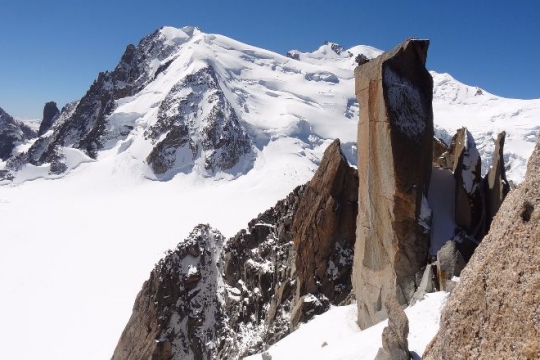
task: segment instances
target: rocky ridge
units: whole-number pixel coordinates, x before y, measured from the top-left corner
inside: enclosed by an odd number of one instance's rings
[[[21,122],[16,120],[2,109],[0,107],[0,160],[4,161],[10,158],[15,147],[37,136],[36,132],[26,125]]]
[[[68,170],[63,149],[69,147],[81,150],[91,158],[96,159],[99,151],[107,149],[128,136],[135,127],[131,122],[119,121],[111,115],[121,101],[139,93],[158,76],[165,72],[177,55],[178,49],[200,31],[195,28],[187,27],[182,29],[163,28],[142,39],[137,46],[129,44],[114,71],[100,73],[85,95],[72,107],[58,115],[53,108],[54,103],[48,103],[44,111],[44,120],[39,131],[40,137],[26,152],[8,160],[3,178],[10,179],[26,164],[38,165],[49,164],[51,174],[59,174]],[[188,74],[172,88],[160,105],[156,123],[145,131],[145,136],[151,140],[152,146],[147,156],[148,164],[158,177],[169,179],[173,174],[165,174],[175,167],[180,172],[190,168],[197,159],[201,159],[201,169],[211,175],[220,170],[229,170],[239,163],[241,158],[252,151],[252,144],[243,126],[222,91],[214,70],[209,65],[193,74]],[[238,170],[243,172],[253,159],[248,157]],[[56,122],[52,133],[45,132]],[[62,121],[55,120],[63,115]]]
[[[114,360],[151,357],[155,359],[206,358],[239,358],[262,351],[288,334],[299,324],[345,301],[351,291],[352,249],[354,245],[354,224],[356,217],[357,176],[355,170],[349,166],[340,150],[340,143],[337,139],[326,151],[320,168],[308,184],[297,188],[284,199],[249,223],[247,229],[241,231],[222,246],[223,237],[207,225],[199,225],[186,240],[157,265],[135,301],[133,314],[122,335],[113,356]],[[316,226],[324,226],[328,231],[321,233],[317,246],[322,252],[314,252],[308,240]],[[316,278],[307,277],[304,267],[312,263],[318,266]],[[320,206],[312,207],[313,201]]]

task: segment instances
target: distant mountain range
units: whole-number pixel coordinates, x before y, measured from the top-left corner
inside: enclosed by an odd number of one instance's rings
[[[355,58],[360,54],[372,58],[380,54],[380,50],[367,46],[356,46],[347,50],[337,44],[327,42],[314,52],[306,53],[293,50],[284,56],[244,44],[220,35],[206,34],[193,26],[180,29],[165,27],[142,39],[138,46],[129,45],[114,71],[100,73],[84,97],[64,108],[47,133],[16,148],[10,158],[3,157],[3,178],[18,181],[39,177],[57,177],[84,162],[98,161],[111,157],[115,158],[116,166],[126,168],[150,179],[167,180],[179,173],[194,173],[205,177],[232,178],[246,174],[262,159],[273,161],[269,148],[288,148],[283,156],[302,155],[306,167],[316,166],[328,141],[340,138],[349,161],[355,165],[355,142],[358,107],[353,91]],[[488,93],[479,88],[461,84],[449,75],[432,72],[434,80],[434,106],[436,134],[447,142],[459,127],[465,126],[473,133],[485,165],[489,163],[495,138],[500,131],[507,131],[506,156],[509,178],[517,182],[523,179],[526,160],[532,151],[540,118],[540,100],[519,100],[502,98]]]

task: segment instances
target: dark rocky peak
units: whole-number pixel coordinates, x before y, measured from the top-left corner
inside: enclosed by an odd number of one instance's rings
[[[247,170],[251,165],[252,143],[234,110],[222,91],[214,69],[209,65],[184,78],[173,87],[159,107],[158,120],[155,125],[146,130],[145,136],[153,141],[154,147],[146,159],[156,175],[163,179],[169,178],[180,172],[190,172],[195,166],[204,174],[214,174],[219,171],[229,171],[233,173],[240,173]],[[232,169],[239,164],[238,170]]]
[[[17,146],[37,136],[36,132],[22,122],[16,120],[2,109],[0,107],[0,158],[3,162],[7,160],[12,156],[13,149]],[[0,175],[0,179],[4,177],[4,171]]]
[[[54,122],[58,117],[60,113],[59,109],[57,108],[57,104],[52,101],[46,103],[43,110],[43,115],[42,120],[39,127],[38,136],[42,135],[50,129]]]
[[[332,51],[338,55],[342,55],[345,51],[347,56],[352,56],[352,54],[351,54],[344,49],[344,47],[336,43],[325,41],[324,44],[325,45],[329,46]]]
[[[157,264],[137,296],[133,313],[122,335],[113,355],[113,360],[144,359],[219,359],[218,354],[226,348],[229,338],[226,327],[227,319],[224,313],[224,290],[221,284],[220,256],[224,238],[219,232],[206,225],[198,225],[185,240]]]

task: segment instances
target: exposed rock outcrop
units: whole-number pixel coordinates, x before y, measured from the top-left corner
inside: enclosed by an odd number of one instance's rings
[[[52,101],[46,103],[43,110],[43,115],[37,135],[40,136],[42,135],[50,129],[54,122],[58,117],[60,113],[59,109],[57,108],[57,104]]]
[[[223,312],[224,306],[224,290],[221,284],[221,272],[219,259],[224,237],[217,231],[206,225],[199,225],[192,232],[187,239],[179,244],[177,248],[157,264],[136,299],[132,315],[122,335],[113,355],[112,360],[153,359],[209,359],[225,349],[228,343],[227,338],[226,317]]]
[[[358,307],[358,322],[361,328],[366,328],[386,318],[386,311],[381,304],[389,296],[396,298],[399,304],[408,304],[417,288],[416,275],[426,264],[429,242],[429,230],[419,224],[423,198],[427,197],[432,165],[433,127],[432,100],[433,81],[425,66],[429,41],[412,39],[406,41],[395,49],[355,68],[356,92],[361,111],[358,133],[359,206],[354,260],[353,281]]]
[[[385,307],[388,314],[388,326],[385,327],[382,334],[382,340],[383,346],[376,355],[375,360],[409,360],[411,357],[408,348],[408,341],[409,325],[408,318],[395,299],[389,297],[385,302]]]
[[[491,168],[488,171],[484,179],[484,186],[486,202],[486,224],[488,231],[492,220],[502,204],[503,201],[510,190],[510,186],[506,176],[504,161],[504,156],[503,152],[506,133],[503,132],[498,135],[495,145],[495,149]]]
[[[347,296],[351,290],[352,255],[354,251],[357,212],[358,208],[358,177],[356,169],[350,167],[347,161],[341,152],[339,140],[335,140],[326,150],[322,161],[314,177],[307,185],[300,203],[298,211],[293,224],[294,245],[297,253],[296,262],[296,268],[298,280],[297,287],[297,297],[312,293],[321,293],[329,299],[339,302]]]
[[[456,283],[452,280],[454,276],[458,278],[466,264],[454,241],[448,241],[437,253],[437,260],[436,264],[437,268],[438,289],[444,291],[451,291]]]
[[[477,238],[481,238],[484,232],[483,209],[483,195],[481,169],[481,159],[479,154],[472,134],[465,128],[459,129],[452,142],[454,146],[454,157],[453,171],[456,182],[456,195],[455,216],[456,224],[466,231],[468,234]]]
[[[215,73],[212,67],[209,65],[193,74],[189,75],[174,86],[159,107],[157,123],[145,132],[145,136],[151,139],[155,145],[146,160],[157,175],[166,175],[171,169],[175,168],[173,172],[189,172],[196,165],[211,174],[220,170],[228,170],[237,164],[242,156],[249,154],[252,150],[252,143],[240,122],[233,108],[226,98],[220,87]]]
[[[295,256],[291,231],[295,215],[304,192],[304,186],[297,188],[283,200],[279,201],[274,207],[264,212],[250,222],[247,229],[241,231],[228,241],[223,251],[224,279],[227,290],[226,296],[227,312],[230,317],[230,326],[234,333],[235,352],[230,357],[238,358],[265,350],[265,346],[275,343],[290,332],[289,318],[294,305],[294,290],[296,281]]]
[[[182,359],[186,356],[194,359],[241,358],[261,351],[290,333],[298,323],[306,321],[343,301],[351,292],[352,249],[355,237],[357,182],[356,171],[348,165],[339,148],[339,141],[334,141],[326,151],[319,169],[309,184],[297,188],[283,200],[251,221],[246,228],[228,240],[223,249],[218,248],[222,240],[218,233],[207,226],[200,226],[170,254],[156,266],[137,298],[132,317],[126,327],[112,359],[143,358],[152,355],[152,359]],[[306,268],[317,263],[317,267],[309,277]],[[309,236],[318,237],[316,242],[311,243]],[[211,324],[213,329],[200,327],[204,324]],[[200,320],[191,319],[196,313],[200,315]],[[302,269],[302,277],[297,272],[297,265]],[[297,290],[300,283],[304,284],[302,292]],[[319,233],[314,232],[322,226],[326,228]],[[315,282],[312,274],[319,271]],[[200,344],[210,344],[205,350]],[[309,290],[305,285],[313,281]],[[314,246],[321,250],[319,255]],[[216,315],[216,321],[209,320]]]
[[[460,281],[449,298],[442,313],[439,332],[424,354],[424,359],[532,359],[540,358],[540,327],[538,323],[540,316],[540,235],[539,229],[540,213],[536,210],[540,205],[540,143],[538,143],[529,161],[525,180],[519,187],[508,194],[493,221],[489,232],[478,247],[467,266],[462,272]]]
[[[21,122],[16,120],[2,109],[0,107],[0,159],[4,161],[8,159],[12,154],[13,149],[19,144],[23,143],[28,140],[35,137],[36,135],[35,131]]]

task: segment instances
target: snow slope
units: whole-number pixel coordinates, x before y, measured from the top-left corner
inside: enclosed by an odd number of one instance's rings
[[[362,331],[356,323],[357,313],[357,307],[355,303],[347,306],[334,307],[324,314],[317,316],[310,322],[305,324],[288,336],[272,346],[265,352],[273,360],[302,359],[319,360],[373,360],[382,344],[381,338],[383,329],[387,324],[387,320]],[[427,345],[438,331],[439,325],[440,311],[446,300],[448,294],[444,292],[426,294],[424,299],[405,310],[409,321],[409,350],[415,354],[415,359],[420,359]],[[246,358],[250,360],[264,360],[263,354],[259,354]]]
[[[149,59],[147,77],[152,80],[137,94],[117,100],[115,110],[108,118],[108,134],[113,134],[95,160],[76,149],[64,148],[70,171],[65,175],[49,175],[49,165],[27,166],[17,173],[13,182],[4,182],[0,189],[0,285],[0,359],[109,359],[129,317],[135,296],[154,265],[167,249],[174,248],[198,223],[208,223],[228,237],[246,226],[247,222],[285,196],[296,186],[310,179],[330,141],[339,136],[350,163],[356,164],[356,129],[359,109],[354,94],[354,56],[361,52],[372,58],[381,51],[362,45],[337,52],[330,42],[312,53],[297,52],[298,60],[244,44],[220,35],[205,34],[194,28],[162,28],[158,34],[171,49],[167,59]],[[159,181],[145,161],[150,151],[150,143],[143,134],[156,123],[158,107],[173,87],[186,76],[208,65],[215,70],[221,88],[253,142],[255,156],[252,164],[237,175],[225,172],[209,176],[203,172],[178,173],[168,181]],[[434,104],[435,120],[439,134],[448,140],[457,128],[466,125],[479,143],[478,148],[484,160],[490,157],[497,132],[504,129],[508,131],[506,151],[510,167],[508,178],[520,182],[524,173],[526,159],[532,151],[540,121],[540,100],[511,100],[485,93],[477,95],[476,89],[457,82],[448,75],[433,73],[436,87]],[[127,134],[118,136],[123,128],[132,128]],[[167,63],[168,67],[160,72],[160,66]]]

